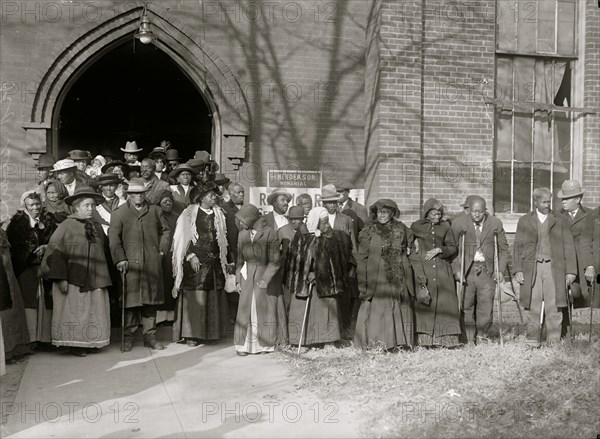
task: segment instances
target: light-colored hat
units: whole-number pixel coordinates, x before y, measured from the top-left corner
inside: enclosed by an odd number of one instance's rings
[[[94,160],[98,160],[101,164],[101,167],[105,165],[106,164],[106,160],[102,155],[98,155],[94,157]]]
[[[348,190],[348,191],[353,189],[354,188],[352,184],[346,181],[341,181],[336,184],[336,188],[338,192],[340,192]]]
[[[139,178],[134,178],[129,181],[129,185],[126,191],[126,192],[131,193],[139,193],[146,192],[147,190],[146,186],[144,184],[143,180]]]
[[[337,191],[336,186],[332,184],[328,184],[328,185],[323,186],[321,190],[321,202],[339,201],[342,197]]]
[[[563,182],[561,188],[558,192],[557,196],[562,199],[569,198],[581,195],[583,195],[585,191],[583,190],[579,181],[574,179],[572,180],[567,180]]]
[[[56,172],[69,169],[76,168],[76,166],[75,162],[71,159],[62,159],[64,160],[60,160],[55,163],[51,172]]]
[[[129,153],[137,153],[143,150],[141,149],[143,148],[138,148],[136,141],[130,141],[132,142],[127,141],[126,144],[125,148],[120,148],[122,152]]]
[[[267,200],[267,204],[272,205],[277,198],[278,196],[283,195],[285,196],[288,202],[289,203],[292,199],[292,195],[284,189],[280,188],[276,188],[272,193],[268,195]]]

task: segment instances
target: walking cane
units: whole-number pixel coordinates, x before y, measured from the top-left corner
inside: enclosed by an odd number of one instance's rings
[[[499,325],[500,345],[503,346],[503,319],[502,312],[501,295],[500,282],[499,259],[498,236],[498,232],[494,230],[494,262],[496,278],[496,293],[498,300],[498,311]]]
[[[592,334],[592,330],[593,314],[593,310],[594,298],[596,286],[596,280],[593,280],[592,285],[592,290],[590,306],[590,326],[589,337],[589,341],[591,344]],[[600,276],[599,274],[599,278],[600,280]]]
[[[545,303],[543,299],[542,298],[542,302],[540,316],[539,338],[539,343],[540,347],[542,343],[542,334],[544,318],[545,310]]]
[[[313,289],[314,283],[311,283],[309,289],[309,296],[308,296],[304,314],[300,337],[298,345],[298,349],[297,354],[300,355],[300,352],[302,344],[302,340],[304,337],[305,328],[306,324],[307,316]]]
[[[571,288],[569,284],[566,284],[567,292],[567,303],[569,319],[569,326],[570,340],[573,341],[573,329],[572,308],[572,292]]]
[[[463,289],[465,281],[465,251],[464,247],[465,241],[465,232],[463,231],[460,235],[460,273],[459,288],[457,289],[458,299],[458,304],[459,314],[463,313],[462,312],[463,306]]]
[[[522,324],[524,323],[522,313],[520,306],[512,280],[512,278],[509,269],[507,265],[506,270],[508,271],[508,275],[510,280],[511,289],[513,293],[513,297],[515,302],[516,303],[520,318],[520,323]]]
[[[125,294],[126,290],[125,283],[125,273],[124,271],[120,271],[122,287],[122,292],[121,297],[122,301],[121,308],[121,329],[122,327],[121,334],[121,352],[124,352],[124,344],[125,322]]]

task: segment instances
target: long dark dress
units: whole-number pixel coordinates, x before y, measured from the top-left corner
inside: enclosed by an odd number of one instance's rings
[[[172,262],[172,251],[169,251],[169,253],[165,254],[162,259],[164,291],[164,303],[157,306],[157,323],[164,321],[174,321],[174,311],[176,307],[176,302],[171,293],[174,284]],[[168,213],[162,212],[162,214],[171,232],[168,243],[169,249],[171,249],[172,243],[172,235],[176,227],[177,220],[183,210],[183,208],[179,206],[179,203],[174,203],[172,211]]]
[[[458,308],[458,302],[455,287],[455,283],[450,262],[457,253],[457,245],[450,225],[446,222],[435,225],[426,220],[419,220],[410,225],[418,244],[419,251],[410,255],[417,286],[425,283],[432,297],[429,306],[415,301],[416,330],[418,335],[418,344],[426,346],[452,346],[459,345],[460,326]],[[429,261],[424,260],[426,253],[435,248],[440,248],[443,252]]]
[[[414,290],[412,269],[406,251],[413,247],[413,234],[401,221],[393,220],[384,225],[377,222],[370,223],[364,228],[359,237],[359,247],[357,259],[357,274],[359,285],[361,304],[357,319],[354,341],[354,345],[364,349],[371,346],[383,346],[386,350],[401,346],[408,347],[414,345],[414,327],[413,304]]]

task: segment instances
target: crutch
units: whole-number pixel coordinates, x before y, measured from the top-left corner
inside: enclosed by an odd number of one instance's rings
[[[494,262],[496,278],[496,293],[498,300],[498,313],[499,325],[500,345],[503,346],[503,319],[502,312],[501,295],[500,282],[499,259],[498,237],[498,233],[495,229],[494,234]]]
[[[298,349],[297,354],[300,355],[300,352],[304,335],[306,324],[308,312],[312,295],[312,292],[314,284],[315,283],[311,283],[309,287],[309,294],[308,296],[304,314],[300,337],[298,345]]]
[[[460,244],[459,242],[460,248],[460,276],[459,285],[457,289],[459,314],[461,314],[463,309],[463,291],[465,280],[465,250],[464,246],[465,242],[465,232],[463,231],[460,235]]]
[[[516,303],[520,318],[520,321],[521,325],[524,323],[522,313],[520,306],[512,280],[512,277],[509,269],[507,265],[506,269],[508,272],[509,279],[510,281],[511,289],[513,293],[513,297],[515,302]]]
[[[122,299],[121,308],[121,352],[124,352],[125,324],[125,295],[126,289],[125,282],[126,276],[124,271],[120,271],[122,288],[121,301]]]
[[[573,329],[572,308],[572,291],[570,285],[566,283],[567,293],[567,303],[569,319],[569,326],[570,340],[573,341]]]
[[[594,298],[596,286],[596,279],[594,279],[591,287],[592,289],[590,307],[590,326],[589,337],[589,341],[591,344],[592,334],[592,330],[593,314],[593,310]]]
[[[542,343],[542,335],[544,319],[545,309],[545,303],[543,299],[542,298],[542,302],[540,316],[539,336],[539,343],[540,347]]]

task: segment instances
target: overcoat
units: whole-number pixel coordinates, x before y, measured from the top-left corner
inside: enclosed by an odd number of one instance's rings
[[[156,175],[153,174],[149,183],[146,187],[147,190],[145,194],[145,198],[148,203],[152,205],[158,204],[161,192],[165,190],[171,190],[170,185],[166,182],[157,178]]]
[[[369,214],[367,208],[363,205],[349,198],[346,204],[345,209],[350,209],[355,212],[358,217],[361,221],[361,224],[359,225],[359,229],[362,229],[366,224],[370,222]]]
[[[274,345],[277,341],[279,325],[286,325],[286,322],[278,322],[278,300],[282,291],[282,285],[274,285],[273,279],[279,270],[280,262],[280,245],[276,231],[267,226],[265,218],[261,217],[257,221],[254,227],[257,232],[252,241],[249,230],[240,231],[238,243],[238,261],[236,265],[236,280],[240,285],[242,291],[240,295],[234,338],[235,344],[243,345],[250,322],[253,291],[255,297],[258,323],[258,333],[263,345]],[[258,288],[256,284],[261,280],[265,281],[268,286],[264,289]],[[245,278],[242,274],[242,268],[245,263]]]
[[[550,212],[547,218],[549,229],[551,253],[551,261],[556,292],[556,307],[567,307],[565,274],[577,274],[577,268],[575,248],[569,224],[565,219]],[[536,276],[538,239],[538,220],[536,210],[521,217],[518,221],[513,250],[513,273],[523,272],[525,282],[520,288],[520,303],[525,308],[530,308],[532,287]]]
[[[112,213],[109,231],[110,250],[114,264],[127,260],[130,266],[126,275],[126,307],[137,307],[146,304],[162,304],[164,295],[162,262],[160,252],[167,256],[169,249],[169,228],[158,206],[145,204],[139,212],[129,201]]]
[[[587,216],[591,213],[591,209],[583,206],[580,206],[573,220],[569,213],[563,210],[558,214],[562,217],[570,224],[570,229],[573,237],[577,259],[578,270],[576,282],[580,286],[581,290],[582,296],[574,299],[574,308],[585,308],[590,306],[591,292],[588,288],[588,283],[585,277],[585,271],[586,267],[594,265],[592,248],[593,234],[593,227],[587,227]]]
[[[592,247],[594,264],[597,275],[597,281],[600,281],[600,208],[599,206],[587,215],[586,222],[586,228],[592,231]],[[600,285],[596,285],[593,308],[600,308]]]

